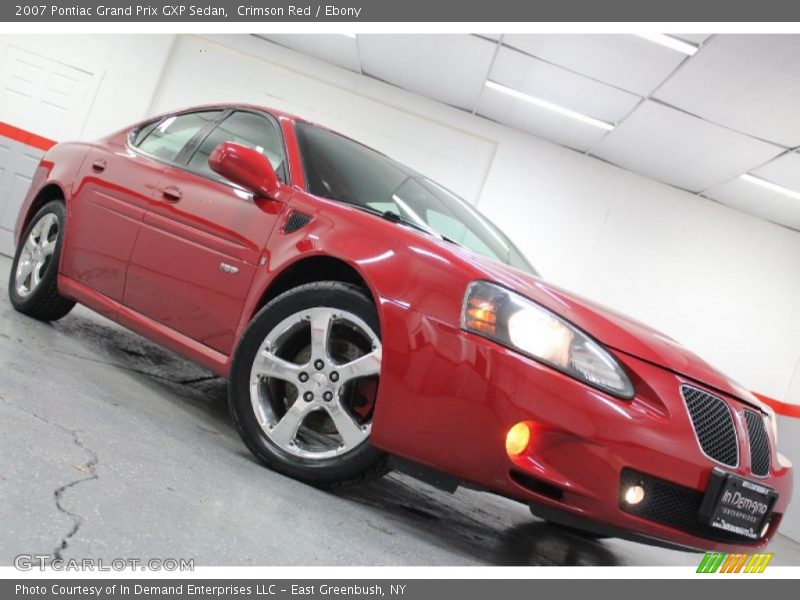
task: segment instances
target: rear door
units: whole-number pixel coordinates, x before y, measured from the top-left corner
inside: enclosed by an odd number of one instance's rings
[[[166,169],[154,204],[147,213],[131,259],[124,301],[130,308],[222,353],[230,354],[245,300],[268,239],[283,209],[283,202],[255,198],[251,194],[216,175],[208,165],[208,157],[217,145],[225,141],[233,141],[256,149],[268,158],[282,181],[287,182],[286,154],[279,125],[273,117],[257,111],[230,110],[215,127],[196,138],[181,154],[180,160]]]

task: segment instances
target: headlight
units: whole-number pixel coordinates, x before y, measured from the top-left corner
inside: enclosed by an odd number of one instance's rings
[[[470,284],[465,297],[462,318],[462,325],[464,329],[481,335],[559,370],[587,384],[622,398],[629,399],[634,395],[633,385],[621,366],[607,350],[580,330],[547,309],[515,293],[494,284],[482,281],[477,281]]]

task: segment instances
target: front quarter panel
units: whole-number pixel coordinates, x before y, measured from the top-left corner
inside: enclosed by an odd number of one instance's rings
[[[21,207],[16,220],[14,242],[18,245],[23,232],[38,208],[37,199],[43,189],[49,185],[55,185],[59,187],[69,209],[69,204],[76,181],[76,176],[86,156],[91,148],[91,144],[79,142],[69,142],[56,145],[43,156],[35,172],[30,186]]]

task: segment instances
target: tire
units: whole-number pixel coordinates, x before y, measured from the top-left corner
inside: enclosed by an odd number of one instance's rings
[[[34,216],[21,238],[12,263],[9,279],[8,291],[12,306],[19,312],[43,321],[55,321],[67,315],[74,306],[75,302],[60,295],[57,289],[57,276],[66,225],[66,209],[62,200],[54,200],[42,207]]]
[[[255,456],[273,470],[316,486],[331,487],[361,483],[382,476],[387,470],[387,456],[369,443],[372,417],[379,379],[382,349],[377,311],[370,297],[360,287],[340,282],[325,281],[303,285],[283,293],[258,312],[245,332],[235,354],[228,386],[232,417],[242,439]]]

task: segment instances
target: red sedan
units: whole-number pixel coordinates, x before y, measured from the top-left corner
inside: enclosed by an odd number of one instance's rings
[[[77,301],[228,378],[231,415],[247,447],[270,468],[312,484],[326,486],[364,481],[397,467],[444,488],[470,485],[524,502],[539,516],[572,529],[679,547],[733,551],[760,549],[775,535],[792,490],[791,465],[776,450],[775,414],[750,394],[671,339],[643,325],[543,281],[506,236],[469,205],[432,180],[348,138],[295,117],[257,106],[214,105],[158,116],[95,142],[61,143],[46,154],[36,172],[18,220],[9,294],[16,310],[45,321],[64,317]]]

